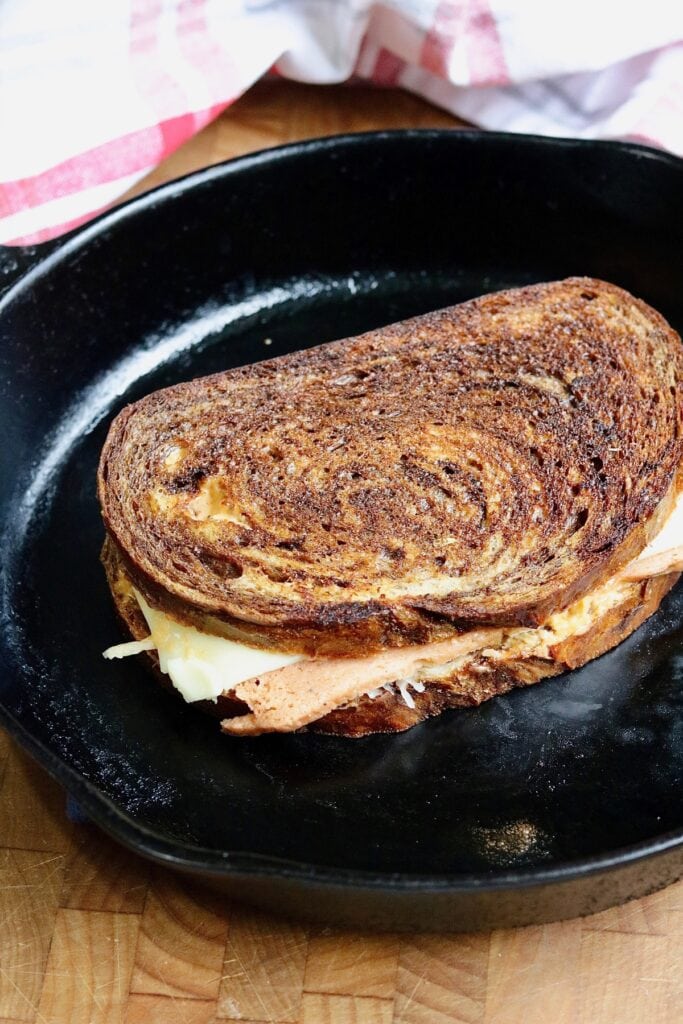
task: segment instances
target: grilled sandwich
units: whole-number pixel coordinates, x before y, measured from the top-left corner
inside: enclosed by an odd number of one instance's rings
[[[107,658],[143,653],[162,680],[192,701],[219,714],[223,731],[238,736],[309,729],[349,736],[399,731],[448,708],[471,705],[584,664],[618,644],[654,613],[683,568],[683,351],[679,336],[655,310],[614,285],[584,277],[496,293],[361,335],[160,390],[123,410],[112,423],[99,464],[98,493],[107,534],[102,559],[118,613],[133,639],[108,649]]]

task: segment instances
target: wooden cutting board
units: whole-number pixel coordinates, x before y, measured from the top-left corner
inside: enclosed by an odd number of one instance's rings
[[[683,1020],[683,882],[655,895],[590,918],[538,927],[468,936],[358,934],[298,925],[240,908],[122,850],[90,825],[71,825],[65,816],[65,794],[0,732],[0,1023],[23,1021],[44,1024],[204,1024],[237,1021],[306,1024],[673,1024]],[[458,126],[453,118],[403,93],[357,88],[316,88],[275,81],[259,85],[143,182],[136,192],[219,160],[294,139],[382,127]]]

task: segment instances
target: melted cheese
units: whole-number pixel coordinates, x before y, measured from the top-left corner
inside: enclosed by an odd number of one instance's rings
[[[549,657],[549,647],[573,636],[579,636],[588,631],[596,620],[626,597],[630,580],[638,577],[638,566],[647,559],[647,568],[652,565],[651,559],[657,555],[660,573],[676,567],[676,555],[683,541],[683,492],[662,528],[638,557],[617,576],[563,610],[551,616],[541,628],[512,628],[500,633],[499,646],[488,648],[481,643],[473,655],[471,646],[458,656],[435,661],[428,656],[440,645],[424,645],[424,660],[416,665],[414,649],[394,649],[384,654],[393,660],[413,658],[412,672],[396,676],[397,682],[368,681],[371,688],[356,687],[359,696],[366,692],[373,700],[386,688],[399,693],[408,706],[414,705],[409,686],[421,693],[425,682],[445,677],[477,656],[493,661],[522,656]],[[132,590],[151,632],[146,639],[115,645],[104,652],[105,658],[118,658],[156,649],[161,670],[167,674],[187,702],[206,699],[214,701],[223,693],[251,680],[261,679],[268,674],[308,659],[304,656],[252,646],[219,636],[202,632],[150,607],[139,593]],[[345,670],[365,660],[368,668],[379,658],[375,655],[365,659],[315,659],[317,674],[325,661],[331,668],[344,661]]]
[[[256,677],[302,660],[302,656],[250,646],[206,633],[181,623],[162,612],[151,608],[140,594],[134,590],[134,594],[150,630],[150,637],[144,640],[110,647],[104,653],[105,658],[117,658],[139,653],[144,650],[156,649],[161,671],[168,674],[174,686],[188,703],[207,699],[215,702],[222,692],[247,679]]]

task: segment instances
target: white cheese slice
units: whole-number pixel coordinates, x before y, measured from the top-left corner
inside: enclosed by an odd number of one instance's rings
[[[109,648],[103,653],[106,658],[126,657],[142,650],[156,649],[161,671],[168,674],[174,686],[188,703],[207,699],[215,702],[222,692],[241,682],[302,660],[303,656],[290,654],[280,651],[254,647],[202,632],[193,627],[182,624],[164,613],[150,607],[141,595],[134,589],[134,594],[150,630],[150,638],[142,641],[118,645]]]

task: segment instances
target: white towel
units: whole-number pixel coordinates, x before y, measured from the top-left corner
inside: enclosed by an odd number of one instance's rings
[[[319,83],[344,82],[353,76],[383,85],[399,85],[484,128],[565,136],[632,139],[683,154],[683,4],[669,0],[651,0],[645,5],[597,0],[220,0],[2,0],[0,7],[0,241],[12,244],[44,241],[82,223],[106,207],[270,70],[297,80]]]

